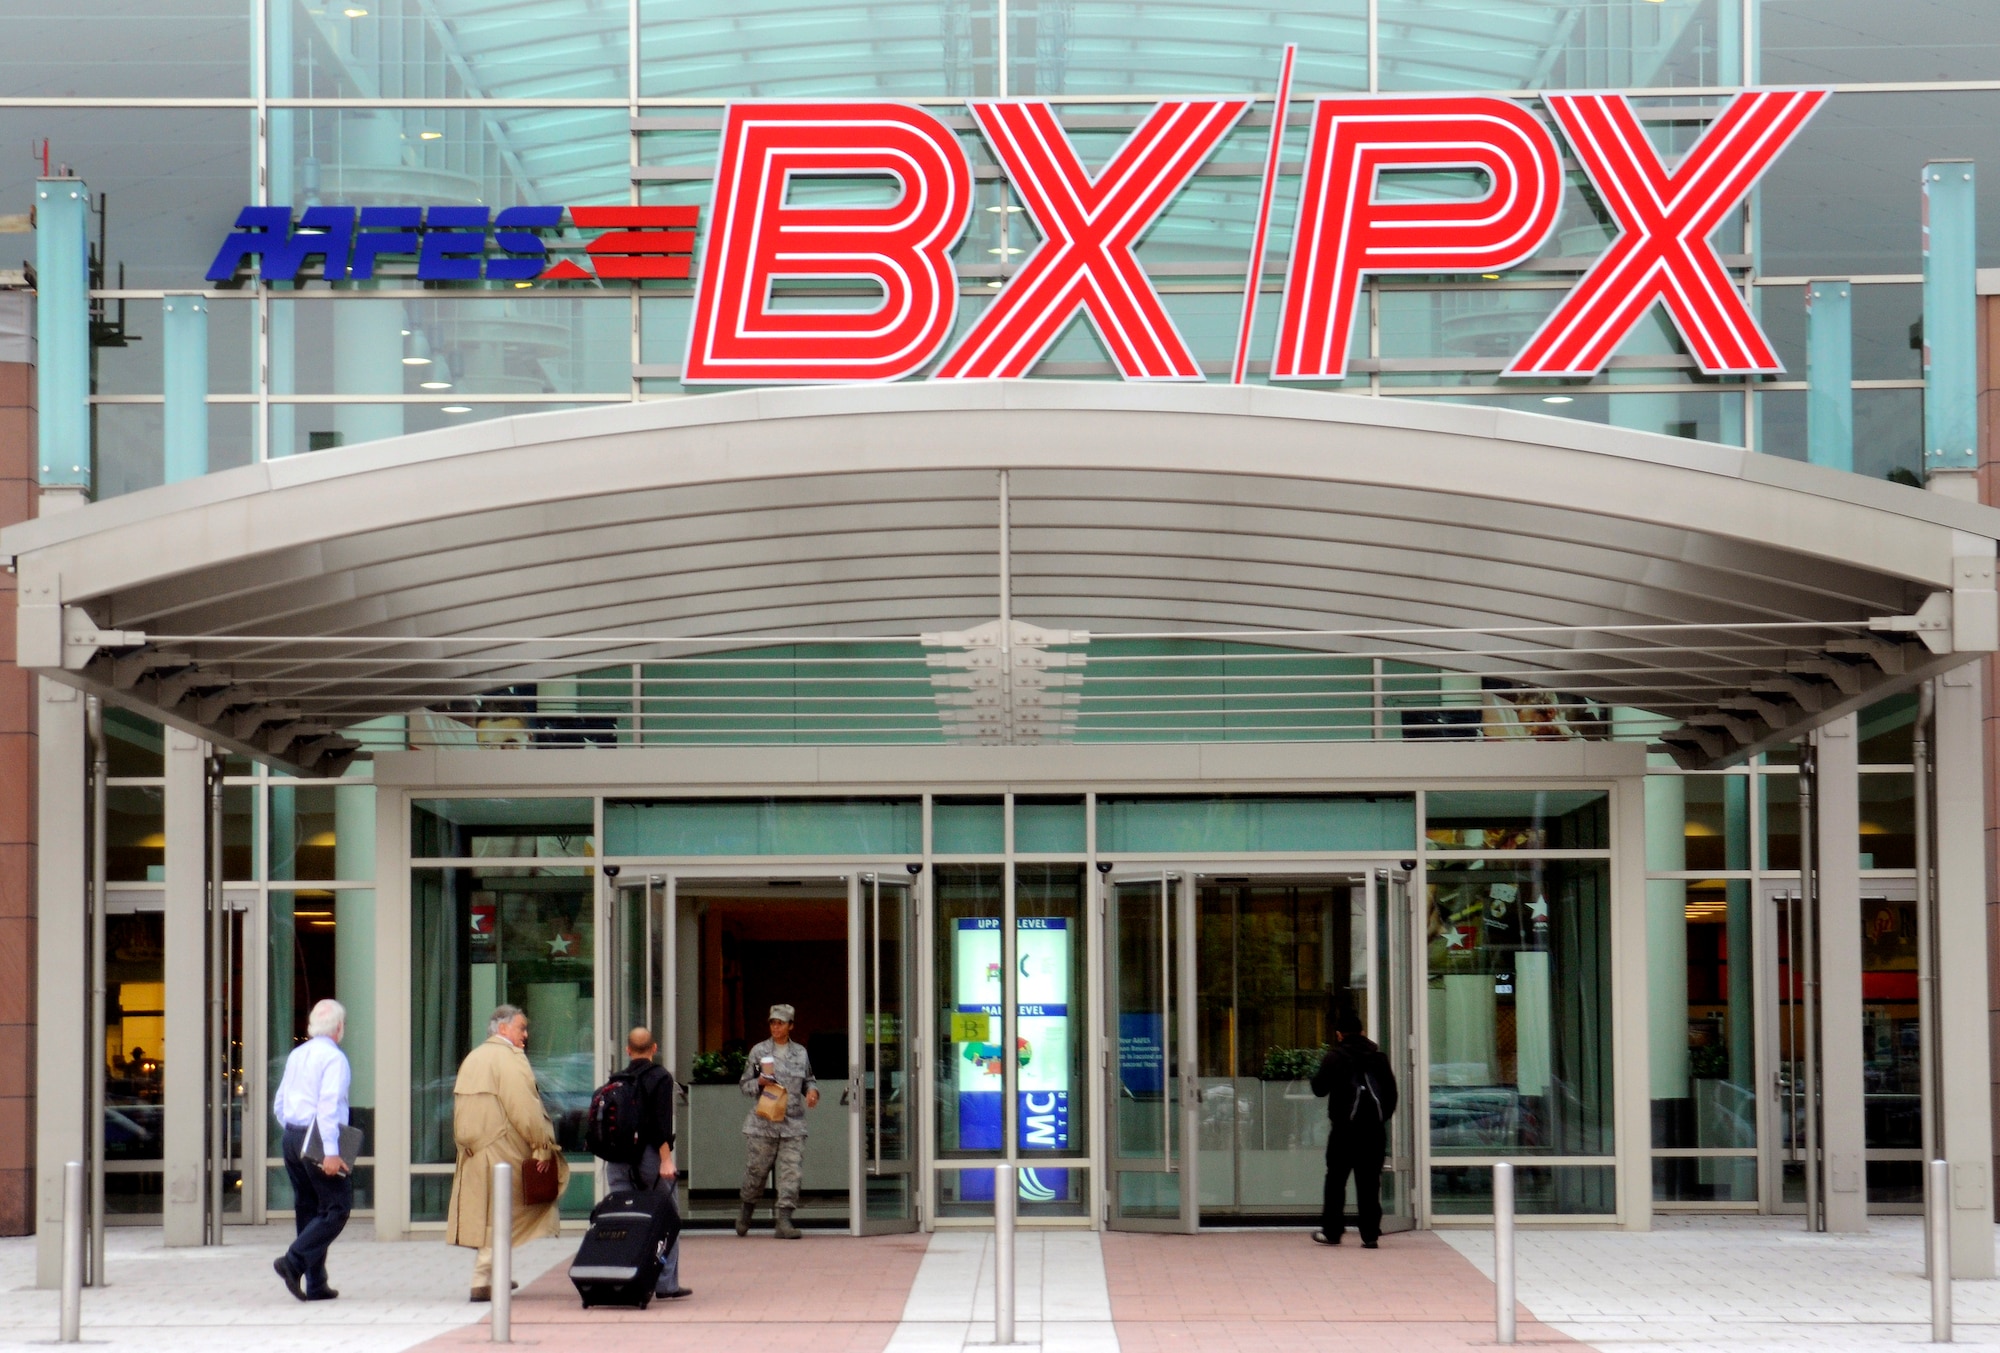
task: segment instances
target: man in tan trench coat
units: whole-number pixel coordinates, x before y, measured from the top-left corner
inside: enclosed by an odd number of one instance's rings
[[[556,1146],[554,1132],[541,1101],[533,1069],[524,1052],[528,1034],[528,1017],[514,1005],[501,1005],[492,1013],[488,1039],[473,1050],[462,1063],[455,1085],[454,1117],[457,1163],[449,1209],[447,1239],[451,1244],[478,1249],[472,1280],[471,1301],[491,1300],[491,1185],[493,1164],[504,1161],[513,1168],[513,1243],[559,1234],[559,1208],[554,1202],[531,1208],[522,1205],[522,1167],[533,1152],[555,1153],[560,1181],[566,1186],[570,1170]]]

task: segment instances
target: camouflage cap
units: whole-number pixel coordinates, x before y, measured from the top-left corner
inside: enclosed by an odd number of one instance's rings
[[[770,1007],[769,1019],[773,1021],[781,1021],[789,1024],[795,1022],[795,1011],[792,1005],[780,1003]]]

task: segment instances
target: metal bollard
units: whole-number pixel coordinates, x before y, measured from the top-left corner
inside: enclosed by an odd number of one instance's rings
[[[62,1218],[61,1308],[59,1341],[63,1343],[79,1343],[85,1235],[84,1202],[84,1171],[81,1162],[71,1161],[64,1165],[64,1204]]]
[[[1929,1162],[1926,1216],[1928,1261],[1931,1297],[1932,1343],[1953,1342],[1952,1271],[1950,1231],[1949,1167],[1945,1160],[1933,1160]]]
[[[994,1167],[995,1271],[995,1344],[1005,1346],[1015,1343],[1015,1223],[1018,1186],[1015,1167],[1002,1165]]]
[[[1510,1345],[1516,1342],[1514,1191],[1514,1166],[1504,1162],[1494,1166],[1493,1177],[1495,1305],[1496,1343]]]
[[[491,1341],[497,1343],[511,1343],[512,1243],[513,1208],[512,1185],[512,1167],[504,1162],[496,1162],[493,1168],[492,1193],[492,1229],[490,1237],[493,1253],[491,1280],[491,1300],[492,1308]]]

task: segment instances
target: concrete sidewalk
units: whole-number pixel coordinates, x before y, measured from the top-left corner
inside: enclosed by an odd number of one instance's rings
[[[1492,1342],[1489,1234],[1469,1231],[1390,1235],[1379,1251],[1313,1246],[1303,1231],[1214,1231],[1198,1236],[1022,1231],[1018,1253],[1017,1337],[1050,1353],[1354,1353],[1364,1350],[1453,1350]],[[1864,1237],[1807,1236],[1794,1218],[1662,1218],[1652,1233],[1523,1229],[1519,1246],[1522,1343],[1671,1353],[1878,1349],[1928,1341],[1928,1303],[1917,1218],[1877,1218]],[[684,1237],[682,1275],[694,1296],[641,1311],[582,1310],[565,1275],[574,1239],[533,1242],[517,1256],[516,1343],[587,1353],[663,1348],[719,1353],[964,1353],[992,1346],[992,1236],[974,1231],[860,1239],[814,1230],[798,1243],[704,1231]],[[300,1306],[269,1270],[291,1228],[234,1229],[222,1250],[162,1250],[156,1229],[111,1232],[108,1288],[85,1293],[84,1340],[93,1347],[164,1353],[395,1353],[414,1348],[455,1349],[488,1342],[488,1308],[465,1301],[472,1255],[436,1242],[380,1244],[359,1230],[336,1245],[329,1265],[340,1300]],[[0,1348],[50,1343],[56,1331],[56,1294],[32,1289],[33,1241],[0,1239]],[[2000,1282],[1956,1285],[1959,1342],[2000,1346]]]

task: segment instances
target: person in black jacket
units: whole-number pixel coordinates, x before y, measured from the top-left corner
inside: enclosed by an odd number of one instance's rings
[[[1397,1105],[1397,1086],[1387,1058],[1363,1032],[1361,1022],[1351,1010],[1341,1010],[1335,1017],[1336,1040],[1310,1081],[1315,1096],[1327,1097],[1330,1122],[1321,1229],[1312,1233],[1315,1243],[1339,1245],[1345,1228],[1345,1192],[1350,1172],[1355,1180],[1359,1229],[1364,1249],[1377,1249],[1382,1219],[1380,1179],[1387,1148],[1387,1124]]]
[[[607,1189],[654,1193],[666,1199],[668,1210],[674,1214],[676,1234],[664,1257],[655,1292],[659,1298],[681,1298],[691,1295],[691,1289],[680,1286],[677,1193],[677,1169],[674,1159],[676,1085],[671,1071],[656,1062],[657,1044],[649,1029],[637,1026],[629,1032],[626,1050],[630,1061],[626,1071],[636,1077],[644,1110],[644,1154],[636,1166],[610,1161],[605,1162]]]

